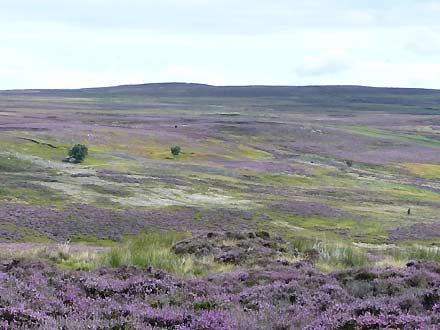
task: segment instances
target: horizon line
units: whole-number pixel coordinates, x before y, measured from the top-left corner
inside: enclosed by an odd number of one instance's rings
[[[204,83],[188,82],[174,82],[171,81],[167,82],[139,83],[134,83],[115,85],[98,86],[88,87],[62,88],[22,88],[0,89],[0,92],[23,92],[27,91],[31,92],[46,91],[76,91],[98,89],[104,89],[126,87],[162,85],[189,85],[209,87],[220,88],[258,88],[256,87],[265,88],[305,88],[328,87],[345,87],[360,88],[383,89],[394,89],[417,90],[436,91],[440,91],[440,88],[412,87],[386,86],[357,85],[355,84],[328,84],[320,85],[316,84],[308,85],[291,85],[261,84],[249,84],[217,85]]]

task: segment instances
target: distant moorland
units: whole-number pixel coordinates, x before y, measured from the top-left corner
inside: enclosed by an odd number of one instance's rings
[[[435,329],[440,326],[440,263],[440,94],[440,90],[338,86],[248,86],[220,87],[197,84],[167,83],[70,90],[0,90],[0,329],[155,329],[194,330],[393,329]],[[71,151],[74,145],[87,147],[82,160]]]

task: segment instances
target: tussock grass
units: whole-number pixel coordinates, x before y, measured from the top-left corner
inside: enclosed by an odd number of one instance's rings
[[[340,243],[325,243],[319,242],[315,244],[314,249],[319,250],[319,264],[323,265],[327,265],[327,267],[336,268],[342,268],[363,266],[369,263],[368,259],[364,251],[355,247],[348,245]]]
[[[176,233],[149,233],[132,239],[121,245],[112,249],[106,257],[104,263],[115,268],[126,265],[144,268],[149,267],[157,268],[173,274],[184,276],[197,276],[204,274],[204,268],[195,262],[194,258],[190,256],[179,256],[172,252],[171,247],[178,241],[184,239],[188,235]]]
[[[379,266],[390,266],[403,267],[409,260],[428,261],[440,262],[440,248],[436,246],[413,245],[407,246],[396,246],[389,249],[375,251],[382,259],[376,262],[368,260],[367,253],[371,248],[366,248],[354,247],[340,243],[324,243],[320,242],[313,247],[319,251],[319,257],[318,266],[325,271],[329,271],[337,269],[362,266],[370,265]]]
[[[416,260],[431,261],[440,262],[440,248],[435,246],[430,247],[419,245],[412,245],[407,247],[395,249],[391,253],[392,257],[396,260],[405,261],[412,260]]]
[[[102,259],[102,254],[92,250],[75,251],[71,248],[70,241],[62,243],[59,243],[56,248],[44,247],[24,254],[22,257],[43,259],[51,262],[63,269],[70,270],[92,271],[101,265]]]
[[[351,243],[334,240],[321,240],[301,237],[290,239],[291,244],[299,253],[300,258],[307,258],[308,251],[315,250],[319,253],[319,257],[316,261],[319,268],[325,271],[331,271],[337,269],[342,269],[352,267],[363,266],[369,264],[369,262],[365,249],[352,245]]]
[[[58,258],[58,261],[55,261],[57,265],[61,268],[69,270],[73,270],[90,271],[96,269],[100,265],[100,261],[102,256],[96,253],[91,252],[85,251],[81,253],[69,254],[65,254],[59,251],[59,255],[53,258]]]
[[[316,243],[317,242],[311,239],[303,238],[295,238],[295,239],[291,241],[292,247],[296,249],[299,252],[303,252],[314,247]]]

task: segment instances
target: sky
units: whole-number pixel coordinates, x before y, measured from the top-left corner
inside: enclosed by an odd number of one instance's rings
[[[0,89],[49,88],[74,88],[160,82],[189,82],[219,85],[357,85],[400,87],[440,88],[440,0],[181,0],[0,0]]]

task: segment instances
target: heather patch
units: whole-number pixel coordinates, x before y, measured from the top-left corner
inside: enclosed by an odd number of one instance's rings
[[[440,223],[419,223],[404,227],[399,227],[394,230],[390,231],[390,238],[397,240],[435,240],[440,239]]]
[[[185,231],[196,231],[204,228],[221,229],[240,227],[245,228],[255,226],[252,218],[246,212],[240,211],[221,210],[207,211],[201,213],[189,208],[185,208],[178,210],[155,210],[145,211],[129,209],[122,211],[116,211],[80,204],[76,204],[64,210],[22,205],[10,205],[0,206],[0,223],[25,228],[54,240],[63,241],[79,235],[91,235],[101,239],[120,240],[126,235],[135,235],[145,231],[178,229]]]
[[[377,329],[383,327],[403,329],[435,328],[440,325],[437,315],[440,299],[436,289],[440,281],[438,264],[410,262],[407,268],[360,268],[323,275],[307,263],[272,264],[270,268],[249,269],[237,272],[221,274],[198,279],[182,279],[152,268],[144,270],[128,267],[117,269],[100,269],[93,272],[65,272],[43,263],[18,260],[2,261],[0,268],[1,300],[0,318],[2,326],[11,329],[27,328],[40,329],[116,328],[131,329],[182,329],[243,330],[251,328],[256,330],[283,329]]]
[[[178,255],[212,256],[216,262],[220,263],[240,265],[257,262],[261,264],[269,263],[278,258],[280,259],[287,255],[298,256],[298,252],[292,246],[279,236],[273,235],[265,231],[251,232],[230,231],[225,233],[213,232],[206,233],[178,242],[172,246],[172,250]]]

